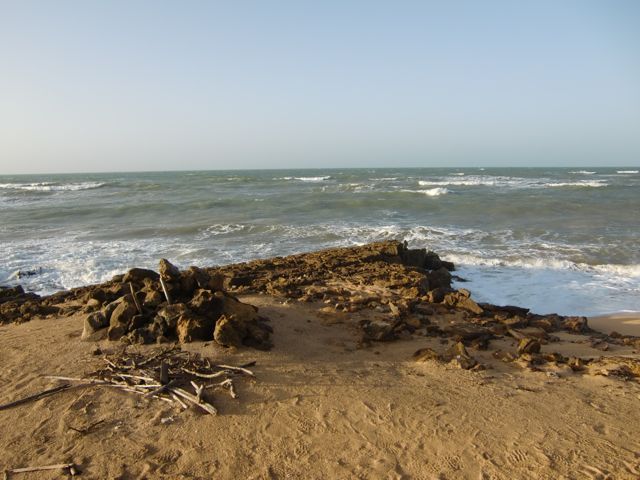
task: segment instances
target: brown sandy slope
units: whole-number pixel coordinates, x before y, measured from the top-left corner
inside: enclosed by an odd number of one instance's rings
[[[79,464],[84,478],[98,479],[173,478],[401,478],[412,479],[613,478],[640,478],[640,386],[635,382],[561,372],[559,376],[525,370],[492,360],[489,353],[475,355],[479,360],[494,367],[480,372],[465,371],[435,362],[413,363],[410,355],[420,347],[443,348],[438,338],[415,338],[356,349],[356,329],[334,317],[318,316],[319,304],[282,304],[267,296],[252,296],[244,299],[259,306],[274,326],[274,349],[268,353],[245,349],[233,353],[212,343],[195,343],[183,347],[235,365],[256,359],[256,383],[238,383],[240,399],[234,400],[221,393],[214,398],[221,415],[214,417],[192,410],[180,412],[170,405],[123,392],[97,388],[69,391],[0,412],[0,465],[1,469],[68,462]],[[80,341],[82,318],[72,317],[0,327],[0,404],[57,384],[40,376],[45,374],[82,375],[104,365],[100,357],[91,354],[97,344]],[[568,333],[562,343],[553,345],[554,350],[598,356],[603,352],[591,351]],[[10,475],[22,479],[62,478],[61,471]],[[121,349],[121,343],[100,342],[104,353]],[[612,346],[613,354],[630,353],[620,346]],[[140,351],[154,351],[155,346],[128,347]],[[102,420],[83,435],[69,427],[81,430]]]

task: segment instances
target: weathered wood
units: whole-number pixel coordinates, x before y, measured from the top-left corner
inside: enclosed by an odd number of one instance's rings
[[[159,277],[159,280],[164,293],[167,301],[167,304],[171,305],[172,303],[171,298],[169,294],[166,286],[162,277]]]
[[[51,470],[66,469],[70,469],[76,466],[72,463],[67,463],[63,464],[59,464],[44,466],[28,467],[12,469],[8,470],[9,473],[23,473],[41,471]]]
[[[43,391],[15,401],[0,405],[0,410],[4,410],[10,408],[43,398],[50,395],[63,391],[71,387],[71,384],[65,384],[54,388],[48,389]]]

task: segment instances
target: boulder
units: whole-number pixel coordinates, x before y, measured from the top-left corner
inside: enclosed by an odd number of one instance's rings
[[[133,318],[137,313],[137,309],[131,295],[125,295],[113,311],[109,320],[109,327],[108,336],[110,340],[118,340],[129,331],[130,325]]]
[[[388,341],[394,339],[395,337],[394,329],[395,323],[386,322],[381,320],[365,320],[361,325],[366,340],[381,341]]]
[[[429,273],[427,275],[428,282],[429,286],[429,290],[440,288],[445,289],[450,289],[451,287],[452,276],[446,268],[440,266],[440,268]]]
[[[534,354],[539,353],[541,349],[541,345],[539,341],[535,339],[531,338],[522,338],[519,342],[518,346],[517,351],[519,355],[526,354]]]
[[[182,314],[189,312],[189,310],[185,304],[181,303],[168,305],[160,309],[157,313],[157,317],[163,320],[169,329],[175,330],[177,325],[178,319]]]
[[[193,298],[189,301],[188,305],[191,310],[201,315],[209,317],[215,320],[223,313],[226,301],[226,297],[223,295],[215,294],[209,290],[200,289],[195,292]]]
[[[143,283],[145,278],[149,278],[156,281],[159,277],[158,273],[154,271],[149,269],[137,268],[132,268],[126,273],[122,279],[123,283],[133,282],[134,283]]]
[[[563,321],[562,325],[564,329],[572,332],[581,333],[586,332],[591,330],[588,326],[587,319],[588,318],[584,317],[570,316],[572,317],[566,317]]]
[[[81,339],[85,340],[92,336],[96,332],[109,326],[109,322],[105,315],[102,311],[98,311],[89,314],[84,321],[84,326],[82,334]]]
[[[164,296],[159,291],[153,290],[144,290],[145,296],[142,301],[142,305],[146,308],[151,309],[156,309],[160,304],[164,302]]]
[[[214,338],[217,343],[224,346],[238,348],[242,346],[243,340],[246,334],[246,329],[241,322],[237,322],[234,316],[227,317],[226,315],[222,315],[216,323],[214,333]]]
[[[441,355],[436,352],[436,351],[429,347],[425,347],[414,352],[413,356],[413,360],[417,362],[424,362],[429,360],[442,361]]]
[[[162,258],[159,263],[159,273],[161,278],[166,281],[172,282],[179,281],[180,277],[180,270],[166,259]]]
[[[212,337],[214,326],[214,320],[210,319],[187,310],[177,318],[176,333],[180,343],[185,343],[197,340],[210,340]]]

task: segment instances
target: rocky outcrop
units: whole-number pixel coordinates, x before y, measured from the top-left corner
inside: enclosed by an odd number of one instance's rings
[[[162,258],[159,265],[159,273],[144,269],[132,269],[121,278],[128,280],[127,284],[112,285],[107,288],[92,290],[85,295],[86,305],[99,306],[100,310],[91,313],[85,318],[82,338],[89,339],[102,329],[107,329],[107,337],[111,340],[121,340],[131,343],[149,343],[176,340],[181,343],[199,340],[214,340],[222,345],[238,347],[245,345],[263,349],[269,349],[271,329],[259,315],[256,307],[243,303],[234,296],[222,290],[223,281],[221,276],[208,273],[194,266],[182,272],[167,260]],[[167,302],[161,279],[172,303]],[[129,291],[112,301],[114,291],[120,294]]]

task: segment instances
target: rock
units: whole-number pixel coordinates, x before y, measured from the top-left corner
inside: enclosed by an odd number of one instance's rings
[[[216,323],[214,333],[213,335],[216,342],[221,345],[229,347],[234,347],[238,348],[242,346],[243,339],[247,333],[245,327],[239,322],[237,322],[233,316],[229,317],[222,315]]]
[[[394,328],[395,324],[379,320],[366,320],[360,325],[363,331],[367,340],[380,341],[388,341],[395,338]]]
[[[179,281],[180,277],[180,270],[166,259],[162,258],[159,263],[159,273],[161,278],[166,281],[172,282]]]
[[[427,275],[428,282],[429,286],[429,290],[440,288],[445,289],[450,289],[452,277],[448,270],[444,267],[440,267],[440,268],[429,273]]]
[[[141,327],[133,330],[126,336],[127,340],[132,344],[150,344],[156,342],[156,335],[147,327]]]
[[[85,340],[92,336],[93,334],[102,329],[107,327],[109,324],[109,322],[102,311],[98,311],[90,314],[85,318],[83,331],[81,337],[81,339]]]
[[[213,335],[215,321],[211,319],[187,310],[178,318],[176,329],[177,336],[180,343],[185,343],[197,340],[210,340]]]
[[[25,294],[25,292],[22,286],[18,285],[14,287],[0,287],[0,299],[10,298],[13,297],[20,296]]]
[[[477,365],[477,361],[469,355],[464,344],[462,342],[458,342],[451,347],[447,353],[450,359],[450,361],[460,368],[466,370],[470,369]]]
[[[628,380],[633,379],[640,376],[640,359],[627,357],[600,357],[589,362],[586,366],[586,372],[591,375],[600,375],[617,377]]]
[[[209,290],[198,289],[191,300],[188,304],[189,308],[200,315],[209,317],[215,320],[223,313],[226,300],[225,295],[215,294]]]
[[[588,326],[586,317],[581,317],[573,316],[571,317],[566,317],[563,322],[563,329],[573,332],[582,333],[592,330]]]
[[[423,325],[421,319],[415,316],[410,316],[404,319],[405,324],[415,329],[421,328]]]
[[[470,293],[465,289],[458,289],[460,290],[448,293],[444,297],[443,302],[450,306],[467,310],[479,315],[483,313],[483,309],[474,301],[470,297]]]
[[[143,307],[150,309],[155,309],[165,301],[164,296],[159,291],[153,290],[145,290],[145,296],[142,302]]]
[[[427,297],[429,303],[442,303],[445,299],[446,295],[454,291],[448,288],[436,288],[428,292]]]
[[[137,268],[132,268],[126,273],[122,279],[122,283],[126,283],[130,282],[135,283],[143,283],[145,278],[149,278],[153,280],[157,280],[160,276],[154,271],[149,269]]]
[[[132,318],[137,314],[137,310],[135,304],[131,295],[126,295],[113,311],[110,317],[109,322],[110,326],[109,327],[108,336],[110,340],[118,340],[129,331]]]
[[[258,319],[258,307],[240,302],[237,298],[229,294],[222,292],[216,292],[214,296],[223,301],[223,309],[222,313],[228,317],[235,316],[238,321],[245,323],[255,321]]]
[[[425,347],[416,351],[413,355],[413,360],[417,362],[422,362],[430,360],[443,361],[441,357],[436,351],[429,347]]]
[[[160,319],[162,319],[167,326],[171,330],[175,330],[177,326],[178,318],[183,314],[184,314],[190,311],[185,304],[181,303],[174,304],[168,305],[158,310],[157,315]]]
[[[399,317],[401,314],[400,309],[394,304],[390,302],[389,304],[388,302],[388,306],[391,313],[394,317]]]
[[[102,305],[102,302],[94,298],[90,298],[86,303],[84,309],[85,313],[95,312],[95,311],[100,309]]]
[[[524,338],[519,341],[517,350],[518,354],[522,355],[523,354],[528,354],[539,353],[541,348],[541,344],[538,340],[530,338]]]

